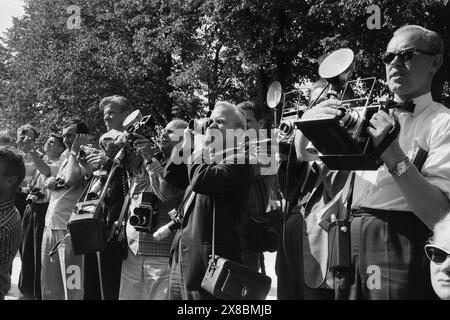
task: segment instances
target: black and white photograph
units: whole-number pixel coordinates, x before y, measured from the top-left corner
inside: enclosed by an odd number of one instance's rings
[[[0,299],[20,309],[21,300],[118,300],[161,301],[148,305],[180,319],[243,317],[273,318],[296,309],[293,303],[285,311],[279,301],[390,300],[450,300],[450,1],[323,0],[0,0]]]

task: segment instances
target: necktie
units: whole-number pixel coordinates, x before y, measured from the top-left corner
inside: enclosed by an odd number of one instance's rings
[[[408,112],[413,113],[415,108],[415,104],[414,104],[413,100],[407,100],[404,102],[388,101],[386,104],[386,108],[388,109],[395,108]]]

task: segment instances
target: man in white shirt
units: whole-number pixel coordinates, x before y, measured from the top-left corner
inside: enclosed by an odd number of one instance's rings
[[[66,238],[67,234],[67,225],[73,209],[77,203],[85,187],[85,169],[78,164],[77,156],[81,146],[88,143],[88,130],[85,124],[79,120],[72,120],[65,125],[63,131],[63,140],[67,149],[61,156],[61,163],[57,176],[46,179],[45,184],[52,192],[45,220],[45,228],[43,234],[41,260],[42,264],[41,275],[42,300],[80,300],[82,296],[82,255],[76,256],[73,251],[70,238]],[[62,241],[62,245],[58,244]]]
[[[401,130],[398,136],[385,150],[379,158],[385,163],[376,171],[357,171],[353,190],[351,233],[351,246],[352,270],[348,276],[337,282],[338,297],[356,299],[425,299],[434,298],[428,276],[429,272],[423,251],[423,247],[434,225],[450,209],[450,111],[445,106],[433,101],[430,92],[433,76],[442,64],[443,58],[443,43],[437,33],[415,25],[408,25],[397,30],[389,43],[383,58],[386,68],[387,83],[397,102],[413,101],[415,107],[410,112],[396,108],[389,113],[380,111],[371,118],[368,131],[376,148],[392,128],[395,118],[399,122]],[[325,115],[342,116],[342,112],[336,108],[341,104],[335,100],[327,100],[304,114],[303,119],[316,118]],[[417,166],[411,164],[421,149],[428,154],[422,166]]]

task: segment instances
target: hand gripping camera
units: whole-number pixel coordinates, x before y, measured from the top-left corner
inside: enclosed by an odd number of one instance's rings
[[[156,137],[157,135],[156,126],[151,115],[143,116],[139,110],[135,110],[124,120],[123,125],[126,128],[124,132],[125,141],[119,143],[122,148],[116,155],[114,161],[117,162],[124,160],[124,166],[132,175],[138,175],[141,170],[143,160],[141,156],[134,146],[134,143],[137,138],[136,135],[140,135],[155,142]]]
[[[162,240],[166,238],[173,232],[181,227],[183,218],[184,217],[182,212],[177,210],[178,209],[174,209],[167,213],[170,217],[172,221],[165,225],[161,227],[155,232],[153,234],[154,239],[158,241]]]
[[[299,120],[303,114],[308,108],[308,96],[310,92],[310,89],[306,87],[301,87],[297,89],[284,93],[279,82],[275,81],[269,87],[266,98],[266,102],[269,107],[275,111],[275,126],[277,126],[277,121],[276,108],[282,98],[282,103],[281,118],[278,127],[278,136],[280,152],[288,155],[290,146],[293,143],[295,126],[295,122]]]
[[[203,135],[207,132],[206,131],[213,121],[210,119],[211,111],[208,111],[208,112],[205,118],[197,119],[191,119],[188,124],[188,128],[194,133],[197,133]]]
[[[45,197],[45,193],[44,195],[40,190],[40,188],[32,188],[27,196],[26,201],[27,204],[31,204],[36,202],[37,200],[42,199]]]
[[[156,228],[158,208],[157,207],[158,199],[153,193],[149,192],[144,192],[139,195],[138,203],[139,204],[133,211],[129,218],[130,225],[134,227],[137,231],[146,232],[153,232]]]
[[[351,49],[345,48],[336,51],[327,56],[319,67],[319,75],[328,81],[329,87],[327,98],[333,97],[341,100],[343,116],[339,118],[332,116],[324,118],[300,120],[294,124],[301,130],[305,137],[309,139],[320,154],[319,158],[332,170],[377,170],[382,163],[379,157],[382,153],[396,137],[400,129],[398,121],[380,144],[374,149],[371,137],[367,134],[367,128],[372,115],[381,110],[387,111],[383,105],[371,105],[371,96],[376,81],[374,77],[366,78],[347,82],[353,71],[354,65],[354,55]],[[368,91],[367,96],[343,100],[347,90],[358,91]]]

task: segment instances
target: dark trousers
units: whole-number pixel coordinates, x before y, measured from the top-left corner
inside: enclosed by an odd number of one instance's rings
[[[214,296],[202,289],[193,291],[186,288],[185,283],[183,276],[181,254],[181,247],[178,243],[178,245],[174,252],[171,253],[170,262],[169,286],[168,293],[169,300],[217,300]]]
[[[120,281],[121,277],[122,257],[117,253],[107,249],[106,251],[100,253],[101,268],[102,276],[103,295],[104,300],[118,300],[119,298]],[[83,300],[101,300],[102,298],[101,294],[98,267],[97,253],[85,254],[84,267],[85,272],[84,283],[84,293]]]
[[[423,248],[431,232],[421,220],[411,212],[391,211],[386,211],[363,208],[353,213],[351,225],[351,243],[352,267],[349,273],[337,278],[337,298],[358,300],[425,299],[432,299],[436,298],[430,283],[429,263],[426,258]]]
[[[45,215],[48,207],[48,203],[43,203],[41,204],[36,203],[28,205],[24,211],[22,222],[23,238],[20,251],[21,253],[22,261],[18,287],[22,294],[28,298],[32,299],[41,300],[41,283],[40,279],[41,269],[41,251],[43,232],[45,224]]]
[[[275,266],[277,277],[277,300],[334,300],[334,293],[333,289],[323,288],[310,288],[305,285],[302,275],[304,270],[302,226],[304,222],[303,217],[300,213],[290,213],[287,219],[286,224],[284,240],[280,238],[280,246],[277,252]],[[318,265],[314,267],[321,268]]]

